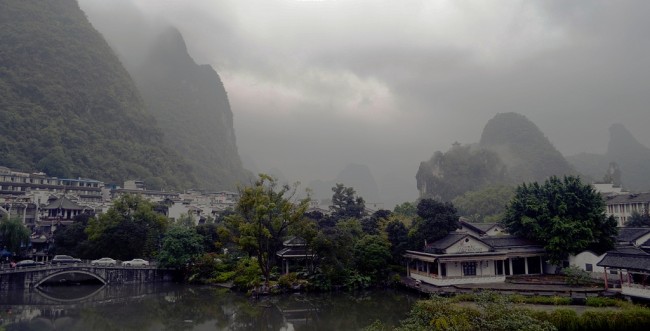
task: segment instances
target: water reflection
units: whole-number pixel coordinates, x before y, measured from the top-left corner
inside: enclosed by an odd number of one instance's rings
[[[407,312],[418,297],[413,294],[394,290],[377,290],[358,293],[299,294],[265,297],[259,300],[254,300],[228,290],[210,287],[184,286],[172,284],[148,284],[128,286],[79,286],[48,288],[17,293],[0,293],[0,317],[6,330],[198,330],[358,330],[378,319],[389,325],[395,325],[406,316]]]
[[[67,303],[76,303],[91,300],[97,295],[108,292],[103,290],[106,285],[102,284],[100,285],[74,286],[59,286],[37,287],[35,290],[38,294],[47,299],[54,302]]]

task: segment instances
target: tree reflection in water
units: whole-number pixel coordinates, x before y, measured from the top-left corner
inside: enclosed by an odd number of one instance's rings
[[[0,302],[2,325],[8,330],[132,330],[137,331],[158,330],[356,330],[364,328],[379,319],[387,326],[397,325],[400,320],[405,318],[412,305],[419,298],[414,294],[393,290],[376,290],[356,293],[294,294],[264,297],[258,300],[251,299],[241,294],[224,289],[204,286],[186,286],[171,284],[146,285],[92,287],[84,288],[66,287],[33,290],[2,296],[11,299]],[[76,302],[71,299],[72,293],[78,296]]]

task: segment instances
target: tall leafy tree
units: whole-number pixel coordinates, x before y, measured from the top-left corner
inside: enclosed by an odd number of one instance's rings
[[[363,275],[368,275],[375,281],[379,281],[385,278],[385,276],[388,272],[389,263],[391,259],[390,242],[384,238],[378,235],[365,235],[354,244],[354,257],[356,269]]]
[[[575,254],[587,249],[600,253],[613,248],[617,231],[615,218],[606,216],[604,202],[600,194],[590,185],[582,183],[579,177],[573,176],[565,176],[561,179],[553,176],[540,185],[539,183],[523,184],[518,187],[514,196],[506,211],[504,223],[510,233],[539,242],[543,245],[552,263],[558,264],[570,254]]]
[[[409,245],[411,249],[422,249],[426,243],[431,243],[444,237],[450,232],[460,228],[459,219],[456,208],[449,202],[440,202],[433,199],[421,199],[417,206],[417,213],[419,217],[415,219],[409,230]]]
[[[203,239],[196,231],[193,227],[187,227],[178,225],[174,225],[166,233],[162,241],[162,247],[158,256],[159,264],[163,267],[178,268],[182,268],[194,259],[199,256],[204,252]]]
[[[359,239],[363,236],[363,231],[359,220],[352,218],[338,222],[334,227],[326,227],[320,230],[313,241],[313,248],[316,253],[316,260],[319,272],[324,276],[323,284],[316,285],[325,289],[329,288],[332,284],[336,285],[340,285],[344,284],[352,269],[354,269],[354,246]]]
[[[349,218],[353,218],[360,219],[366,215],[365,210],[365,202],[363,198],[356,195],[355,190],[351,187],[346,187],[342,184],[338,183],[332,189],[333,193],[332,200],[332,205],[330,208],[332,212],[332,217],[338,220]]]
[[[63,254],[75,256],[85,259],[94,258],[89,250],[88,234],[85,231],[89,221],[92,216],[88,214],[82,214],[74,217],[73,222],[71,225],[60,227],[54,232],[54,249],[56,254]]]
[[[99,256],[110,256],[120,259],[130,259],[138,257],[153,257],[158,251],[162,236],[169,224],[169,220],[163,215],[156,212],[152,203],[138,195],[125,195],[113,201],[113,205],[107,212],[89,220],[86,230],[90,242],[93,247],[94,255]]]
[[[391,253],[393,260],[393,262],[398,263],[402,261],[402,256],[408,247],[408,230],[402,221],[401,221],[396,217],[392,217],[387,224],[385,230],[387,238],[391,245]]]
[[[391,211],[382,209],[376,211],[371,215],[362,219],[361,223],[364,233],[371,235],[375,235],[379,234],[380,229],[384,228],[384,227],[388,220],[391,215]]]
[[[8,219],[4,219],[0,221],[0,241],[2,244],[2,248],[6,247],[11,253],[20,254],[21,250],[30,243],[30,231],[25,226],[19,218],[10,218]]]
[[[276,252],[281,249],[283,240],[286,236],[290,227],[302,219],[308,207],[309,198],[293,202],[297,187],[297,183],[292,187],[285,185],[278,188],[275,179],[265,174],[260,174],[258,179],[253,186],[247,187],[240,190],[240,198],[236,206],[236,213],[228,217],[229,222],[235,226],[239,232],[239,244],[243,249],[256,256],[264,279],[268,282],[271,269],[275,264]]]
[[[403,203],[395,206],[394,210],[393,211],[394,214],[401,215],[407,217],[412,217],[410,218],[417,216],[417,209],[415,204],[410,202],[405,202]]]

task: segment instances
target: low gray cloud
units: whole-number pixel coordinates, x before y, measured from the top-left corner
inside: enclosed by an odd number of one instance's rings
[[[445,150],[455,141],[470,143],[478,141],[483,125],[498,112],[519,112],[534,121],[562,153],[605,152],[610,124],[622,123],[646,146],[650,145],[648,106],[650,99],[650,42],[646,36],[650,23],[646,16],[650,3],[643,1],[594,1],[577,3],[564,1],[429,1],[346,0],[314,1],[273,0],[228,1],[134,0],[130,2],[149,16],[166,20],[181,31],[196,62],[211,64],[222,76],[233,109],[240,152],[251,156],[263,170],[275,167],[294,180],[331,179],[348,163],[366,163],[377,177],[402,178],[407,197],[417,197],[414,178],[419,162],[428,159],[435,150]],[[81,0],[82,9],[98,10],[107,3],[101,0]]]

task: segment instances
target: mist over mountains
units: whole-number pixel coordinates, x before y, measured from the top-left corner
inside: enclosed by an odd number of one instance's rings
[[[467,145],[463,146],[457,143],[447,152],[437,152],[427,161],[421,163],[416,177],[421,196],[430,197],[446,201],[450,201],[466,192],[480,189],[490,185],[501,184],[511,184],[515,185],[525,182],[541,181],[553,175],[564,175],[577,174],[573,168],[555,148],[537,126],[520,113],[499,113],[486,123],[479,144]]]
[[[106,5],[98,12],[96,7],[86,7],[86,11],[92,24],[103,34],[116,52],[133,78],[144,99],[150,113],[155,117],[164,133],[164,142],[184,157],[191,166],[198,181],[198,188],[234,188],[239,184],[246,183],[253,175],[249,172],[244,170],[237,150],[235,133],[233,126],[233,116],[225,89],[217,72],[210,65],[197,65],[188,53],[183,37],[177,29],[163,22],[149,22],[131,2],[117,1]],[[120,17],[120,24],[115,24],[114,17]]]
[[[140,178],[159,188],[178,188],[195,186],[196,182],[190,167],[178,153],[163,143],[164,132],[157,126],[155,118],[149,113],[135,85],[113,51],[98,32],[94,30],[74,0],[50,1],[8,0],[0,4],[0,114],[0,165],[25,171],[42,171],[52,175],[66,178],[83,177],[118,183],[126,179]]]
[[[232,189],[251,180],[252,174],[244,168],[238,153],[233,114],[226,90],[232,91],[242,86],[224,86],[227,75],[220,76],[210,65],[200,65],[189,52],[185,41],[190,39],[169,23],[152,19],[130,1],[93,1],[93,6],[86,6],[87,0],[81,0],[81,8],[72,0],[49,2],[3,1],[0,10],[3,26],[0,37],[0,165],[27,171],[43,171],[58,177],[86,177],[117,183],[133,178],[144,179],[151,188],[170,189],[194,188],[213,189]],[[459,131],[435,140],[412,131],[418,144],[400,140],[405,133],[391,130],[399,124],[380,126],[383,142],[368,135],[361,123],[349,119],[343,126],[325,116],[336,113],[337,93],[305,108],[316,109],[319,113],[309,124],[329,128],[330,132],[314,134],[309,126],[295,124],[307,114],[289,112],[296,123],[284,123],[280,128],[258,122],[261,135],[286,137],[286,144],[276,144],[280,152],[267,147],[265,153],[279,155],[280,162],[259,162],[270,169],[258,167],[251,160],[249,170],[269,173],[283,181],[303,180],[319,200],[331,198],[331,189],[337,182],[352,187],[369,203],[383,203],[389,209],[395,204],[416,199],[418,192],[448,200],[462,192],[497,183],[517,184],[526,181],[538,181],[554,175],[579,173],[590,180],[601,180],[613,161],[621,171],[624,188],[632,190],[650,190],[650,150],[640,142],[622,125],[612,125],[606,154],[580,154],[564,158],[551,142],[557,135],[547,136],[526,116],[512,112],[498,114],[486,123],[477,143],[455,144],[447,151],[439,151],[419,166],[412,156],[423,152],[423,143],[438,146],[462,139],[466,122],[441,117],[436,124],[445,123]],[[305,181],[289,171],[298,167],[307,173],[324,163],[289,147],[296,141],[340,164],[341,171],[334,176],[315,175]],[[359,134],[366,145],[353,151],[340,152],[356,138],[347,136],[343,127]],[[372,97],[360,96],[353,108],[371,109]],[[260,104],[260,112],[281,110],[284,100],[280,99],[275,105]],[[285,154],[290,152],[310,162],[293,162]],[[313,93],[326,93],[327,86],[311,85]],[[376,120],[370,112],[359,117],[365,122]],[[340,90],[354,89],[354,85],[340,84]],[[405,120],[405,127],[417,125]],[[419,121],[418,126],[427,125],[428,121]],[[270,140],[258,143],[266,147]],[[265,156],[251,155],[252,160]]]
[[[624,189],[635,191],[646,191],[650,190],[650,177],[648,169],[650,169],[650,148],[642,144],[621,124],[613,124],[609,130],[610,139],[605,154],[583,153],[567,157],[580,173],[590,177],[595,181],[601,181],[611,165],[615,164],[621,173],[621,183]]]

